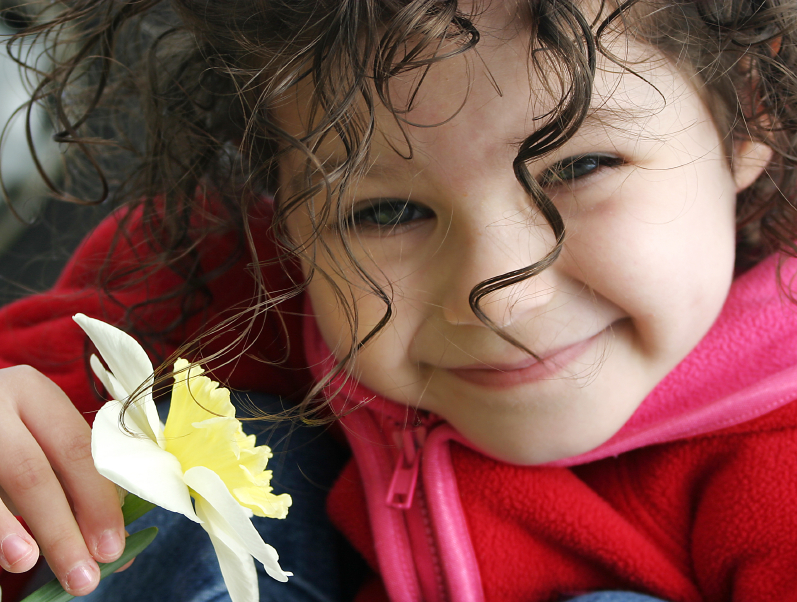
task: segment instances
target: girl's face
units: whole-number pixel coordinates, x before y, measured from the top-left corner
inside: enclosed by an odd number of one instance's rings
[[[401,130],[385,107],[377,107],[377,128],[369,174],[340,201],[352,209],[352,251],[369,274],[393,293],[394,319],[357,356],[354,376],[373,391],[392,400],[439,414],[487,454],[515,463],[534,465],[592,450],[617,432],[661,379],[692,350],[714,322],[727,296],[734,269],[736,192],[754,181],[768,157],[766,148],[749,142],[738,146],[732,174],[711,115],[686,78],[652,50],[623,35],[609,51],[632,60],[646,82],[604,60],[599,66],[592,113],[577,135],[554,154],[530,165],[564,218],[568,234],[560,258],[539,276],[487,296],[481,307],[493,322],[544,360],[537,362],[477,320],[467,300],[472,287],[485,280],[535,263],[554,246],[552,231],[516,179],[511,166],[520,141],[536,128],[555,101],[545,95],[545,85],[529,70],[527,35],[510,31],[512,17],[498,1],[475,22],[482,34],[477,61],[471,53],[431,68],[405,124],[414,152],[407,160]],[[364,337],[384,315],[385,306],[351,270],[342,271],[343,252],[332,229],[322,234],[335,256],[318,249],[315,259],[358,308],[358,338]],[[328,281],[315,276],[308,290],[322,336],[338,357],[343,357],[351,345],[350,327]],[[298,135],[306,128],[308,95],[302,88],[275,112],[286,128]],[[280,168],[285,193],[295,192],[290,179],[304,168],[299,154],[285,157]],[[309,213],[295,214],[288,223],[294,238],[304,240],[311,230]],[[333,139],[318,154],[331,165],[345,156],[343,145]],[[409,94],[411,82],[394,82],[394,97]]]

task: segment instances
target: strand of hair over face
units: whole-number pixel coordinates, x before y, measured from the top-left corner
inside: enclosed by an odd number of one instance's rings
[[[244,255],[256,266],[276,262],[295,276],[296,257],[333,256],[363,284],[386,305],[383,320],[357,341],[358,318],[349,290],[336,292],[347,313],[353,345],[336,372],[350,370],[358,350],[388,325],[392,317],[392,293],[355,260],[345,228],[334,248],[323,235],[326,224],[348,216],[337,199],[366,169],[378,105],[385,106],[404,129],[418,94],[402,104],[391,96],[391,79],[413,73],[417,92],[429,67],[459,56],[478,61],[478,15],[487,3],[467,3],[467,10],[456,0],[108,0],[70,0],[48,7],[8,44],[37,81],[32,98],[52,110],[75,180],[95,183],[87,193],[59,187],[42,171],[42,177],[61,198],[75,202],[111,202],[130,207],[129,216],[141,216],[152,261],[118,271],[110,260],[101,275],[110,299],[124,305],[124,291],[142,284],[155,269],[170,269],[181,278],[182,286],[126,310],[127,329],[145,343],[182,336],[187,323],[212,305],[209,283]],[[607,34],[631,35],[651,45],[697,81],[710,101],[719,130],[731,133],[727,142],[750,136],[771,145],[777,155],[762,178],[738,197],[740,270],[774,250],[796,255],[797,212],[792,204],[797,176],[797,45],[794,40],[797,0],[601,0],[597,16],[582,13],[582,3],[568,0],[518,1],[518,16],[528,23],[530,65],[560,100],[521,144],[512,165],[517,179],[552,229],[556,244],[532,266],[480,282],[468,297],[475,315],[506,340],[534,355],[492,323],[480,307],[490,295],[538,275],[557,259],[566,236],[563,220],[527,166],[572,138],[588,113],[599,56],[634,70],[608,54],[600,41]],[[269,291],[259,269],[252,270],[256,290],[249,307],[232,311],[204,336],[193,340],[196,349],[234,325],[241,336],[203,361],[232,362],[251,347],[266,317],[304,290],[308,280],[296,275],[291,290]],[[290,135],[272,118],[271,109],[300,84],[314,91],[311,127],[299,136]],[[274,194],[272,231],[284,252],[273,258],[258,258],[251,223],[268,194]],[[280,192],[275,165],[285,152],[299,152],[305,159],[304,187],[288,196]],[[203,244],[214,235],[236,234],[241,245],[213,274],[202,271]],[[174,322],[153,332],[145,318],[152,309],[179,297],[185,310]],[[315,232],[309,240],[293,241],[285,225],[290,214],[310,208]],[[315,152],[329,138],[339,139],[345,147],[346,160],[328,173]],[[44,41],[53,66],[44,71],[18,51],[31,35]],[[309,392],[301,411],[310,416],[311,401],[323,390],[326,380]],[[412,145],[406,135],[400,153],[411,157]],[[310,276],[330,278],[317,264]]]

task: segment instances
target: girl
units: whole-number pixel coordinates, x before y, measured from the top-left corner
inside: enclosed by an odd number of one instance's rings
[[[788,0],[472,1],[173,1],[174,15],[152,0],[72,3],[29,33],[72,35],[79,49],[47,75],[33,97],[54,101],[64,140],[83,152],[104,184],[112,178],[90,136],[111,109],[130,117],[132,90],[139,91],[147,135],[122,123],[116,149],[138,158],[138,169],[125,170],[116,196],[131,200],[87,239],[52,292],[11,305],[2,312],[5,363],[34,365],[2,371],[0,486],[30,527],[56,575],[76,595],[97,586],[97,562],[119,557],[123,532],[113,488],[94,473],[81,414],[95,408],[82,354],[83,338],[68,317],[79,310],[125,326],[162,358],[190,339],[197,358],[234,387],[287,396],[307,422],[338,419],[353,455],[326,499],[330,517],[373,570],[357,600],[556,600],[604,590],[624,590],[668,600],[785,600],[797,598],[796,477],[797,320],[790,299],[794,252],[797,56],[793,40],[797,6]],[[34,563],[37,545],[5,507],[0,512],[0,565],[21,573]],[[284,565],[298,574],[313,567]]]

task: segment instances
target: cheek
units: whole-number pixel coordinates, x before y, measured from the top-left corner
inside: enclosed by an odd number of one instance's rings
[[[423,253],[408,253],[404,245],[385,243],[375,240],[362,242],[354,239],[350,247],[360,268],[368,274],[368,281],[352,264],[352,259],[345,256],[335,241],[329,241],[328,255],[316,259],[318,267],[308,287],[308,293],[319,328],[327,345],[339,358],[348,353],[354,340],[362,341],[385,319],[388,308],[385,297],[390,300],[391,318],[357,356],[380,356],[384,362],[389,358],[403,353],[411,345],[418,322],[424,318],[431,275],[440,275],[418,259]],[[302,260],[305,277],[310,273],[310,262]],[[365,248],[365,242],[370,242],[369,248]]]
[[[418,367],[413,351],[418,330],[423,323],[424,316],[413,301],[405,299],[398,293],[392,303],[393,313],[390,321],[362,348],[357,352],[354,366],[350,371],[364,386],[395,401],[409,405],[416,404],[420,394],[416,390],[419,382]],[[362,340],[385,316],[385,304],[378,297],[342,282],[336,282],[346,297],[350,307],[356,308],[358,329],[354,334],[351,322],[329,283],[320,281],[317,276],[307,289],[322,338],[338,360],[343,360],[351,350],[353,339]],[[352,291],[359,291],[357,296],[352,296]]]
[[[361,341],[375,329],[386,315],[386,304],[375,294],[364,291],[362,286],[354,286],[343,278],[333,278],[332,283],[316,272],[307,290],[319,330],[326,344],[339,360],[350,352],[354,341]],[[380,349],[393,346],[386,339],[394,338],[388,334],[394,330],[394,322],[392,319],[368,345],[365,350]]]
[[[574,259],[573,264],[587,285],[620,307],[643,324],[652,326],[679,314],[679,323],[696,327],[697,323],[712,322],[722,305],[732,278],[735,256],[735,186],[729,172],[719,160],[709,164],[666,170],[665,183],[651,182],[657,175],[635,174],[602,203],[578,216],[570,231],[568,245]]]
[[[351,328],[332,285],[325,282],[320,282],[321,276],[316,274],[308,287],[307,292],[318,328],[328,348],[333,351],[334,355],[339,359],[347,354],[351,347]]]

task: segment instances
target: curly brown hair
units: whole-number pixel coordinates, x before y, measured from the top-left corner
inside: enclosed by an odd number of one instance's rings
[[[282,153],[299,150],[306,158],[305,187],[293,196],[275,195],[272,231],[285,254],[267,261],[290,261],[313,245],[324,245],[320,235],[299,244],[287,234],[286,219],[318,194],[327,198],[313,217],[318,233],[330,219],[341,220],[346,210],[335,199],[364,171],[374,130],[374,108],[381,102],[401,124],[414,99],[404,106],[395,105],[388,86],[392,78],[415,70],[417,87],[422,86],[424,70],[455,55],[477,51],[480,33],[474,25],[481,3],[469,3],[467,11],[455,0],[150,0],[63,0],[61,5],[46,7],[32,25],[9,42],[22,62],[35,69],[19,48],[27,35],[44,39],[53,67],[41,73],[32,98],[52,109],[60,130],[57,139],[77,151],[70,155],[97,180],[97,199],[77,198],[47,181],[63,199],[86,203],[112,201],[142,209],[157,263],[178,271],[185,285],[173,294],[193,299],[182,319],[208,305],[207,282],[215,275],[202,273],[196,255],[207,233],[191,229],[198,189],[212,188],[221,207],[214,228],[238,232],[241,252],[258,262],[247,216],[259,197],[278,192],[276,165]],[[536,130],[523,141],[512,165],[517,178],[549,223],[558,242],[544,259],[526,268],[485,280],[472,289],[469,301],[476,316],[493,328],[479,304],[490,293],[539,274],[557,258],[565,234],[564,221],[528,168],[528,162],[552,152],[574,135],[589,112],[598,54],[603,54],[627,70],[635,67],[606,54],[605,35],[629,32],[659,51],[697,82],[727,143],[730,162],[733,140],[752,137],[776,151],[762,178],[738,197],[738,267],[742,271],[773,251],[795,256],[797,153],[797,0],[600,0],[598,10],[586,13],[576,0],[517,0],[517,9],[531,25],[530,65],[561,99]],[[272,118],[271,107],[301,82],[311,82],[314,126],[300,137],[290,135]],[[391,319],[391,295],[349,254],[356,272],[385,304],[384,319],[340,362],[340,370]],[[330,136],[343,141],[346,160],[328,173],[314,152]],[[260,281],[261,292],[251,305],[257,311],[271,310],[287,297],[300,294],[307,282],[296,281],[294,290],[271,296]],[[358,316],[338,291],[354,334]],[[130,329],[138,329],[130,308]],[[495,327],[499,335],[523,347]]]

